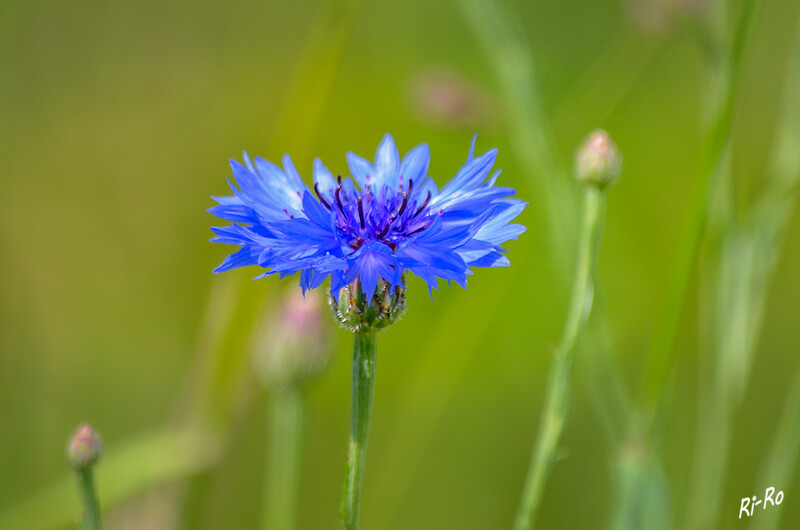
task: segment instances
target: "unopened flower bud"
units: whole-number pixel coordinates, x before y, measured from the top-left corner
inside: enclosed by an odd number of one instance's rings
[[[257,374],[265,385],[275,390],[304,381],[320,372],[327,366],[331,351],[329,341],[330,335],[320,295],[313,291],[309,291],[303,296],[298,290],[291,290],[284,299],[278,315],[272,314],[268,316],[256,340],[254,361]]]
[[[579,149],[577,153],[575,165],[577,179],[592,184],[601,188],[606,186],[614,181],[620,172],[622,159],[621,155],[605,130],[596,130],[589,135]]]
[[[393,286],[381,278],[372,298],[369,302],[357,282],[355,282],[341,290],[337,300],[331,294],[330,303],[336,321],[351,332],[358,333],[381,330],[399,319],[406,307],[405,295],[406,291],[405,278],[402,278],[400,285]]]
[[[68,461],[73,468],[80,471],[92,467],[102,456],[104,447],[101,436],[90,426],[84,423],[78,427],[68,443],[67,452]]]

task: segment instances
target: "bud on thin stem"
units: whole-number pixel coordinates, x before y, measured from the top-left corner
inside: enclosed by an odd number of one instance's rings
[[[263,492],[262,528],[293,530],[297,525],[300,480],[302,468],[303,428],[305,412],[305,384],[327,367],[332,353],[329,324],[323,299],[316,291],[308,291],[304,294],[292,288],[280,302],[280,309],[266,312],[262,328],[256,336],[254,348],[254,368],[262,383],[270,392],[268,407],[268,429],[269,435]]]
[[[274,392],[281,392],[301,385],[320,373],[328,366],[332,351],[330,343],[330,328],[321,295],[314,291],[310,291],[303,295],[298,290],[291,290],[281,302],[279,309],[266,312],[263,323],[255,338],[253,362],[256,374],[267,389]]]
[[[575,164],[576,178],[581,181],[589,183],[602,188],[614,182],[621,169],[622,158],[616,146],[610,138],[607,132],[603,130],[596,130],[588,136],[577,152]]]
[[[531,456],[531,461],[514,525],[514,530],[530,530],[534,527],[549,473],[555,461],[562,432],[568,415],[571,390],[571,367],[575,353],[575,348],[590,314],[593,295],[592,279],[597,248],[602,230],[605,201],[604,187],[614,180],[620,169],[620,156],[616,148],[604,131],[596,131],[590,135],[578,152],[576,163],[577,178],[591,185],[584,188],[584,212],[579,234],[577,260],[568,312],[561,338],[554,352],[536,441]]]
[[[75,470],[76,476],[84,507],[84,513],[80,523],[81,530],[101,530],[101,522],[99,505],[94,484],[93,467],[103,455],[103,442],[99,434],[87,424],[82,424],[73,435],[68,444],[67,455],[70,466]]]
[[[81,424],[73,435],[68,444],[67,453],[68,459],[71,466],[78,471],[90,468],[101,458],[103,451],[103,441],[99,434],[87,424]]]

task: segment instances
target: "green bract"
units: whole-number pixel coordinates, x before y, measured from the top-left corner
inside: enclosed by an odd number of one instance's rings
[[[364,333],[383,329],[399,319],[406,307],[406,285],[404,276],[398,285],[393,287],[390,283],[383,280],[378,282],[374,295],[368,300],[357,282],[342,288],[337,299],[332,294],[329,299],[336,320],[345,328],[354,333]]]

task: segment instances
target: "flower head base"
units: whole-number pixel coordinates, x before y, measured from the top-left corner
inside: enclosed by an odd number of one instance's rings
[[[406,292],[405,279],[402,277],[400,285],[393,285],[383,280],[379,281],[374,294],[371,299],[367,299],[362,289],[356,284],[344,287],[341,293],[337,298],[331,294],[330,299],[331,308],[334,314],[334,319],[351,332],[358,333],[381,330],[398,320],[405,311],[406,307]]]
[[[466,163],[449,183],[440,190],[427,174],[430,156],[427,145],[417,146],[401,159],[391,137],[387,134],[378,148],[374,165],[350,152],[347,158],[352,178],[335,177],[319,160],[315,160],[313,191],[304,184],[288,156],[283,158],[283,169],[257,157],[254,164],[245,154],[244,165],[231,160],[231,166],[239,188],[231,184],[234,196],[214,198],[219,204],[208,211],[233,224],[212,229],[217,235],[212,241],[240,246],[239,251],[227,257],[215,272],[256,264],[267,270],[256,278],[274,274],[284,277],[299,272],[302,291],[318,287],[326,278],[331,277],[331,293],[335,301],[346,286],[350,293],[358,285],[368,306],[374,298],[382,300],[379,290],[392,293],[399,287],[404,288],[403,276],[406,271],[413,272],[428,284],[429,290],[438,289],[438,280],[454,281],[465,287],[472,267],[508,266],[509,262],[500,245],[524,232],[524,226],[508,223],[524,210],[526,203],[510,197],[515,190],[494,185],[499,172],[489,175],[496,156],[496,149],[474,158],[474,141]]]

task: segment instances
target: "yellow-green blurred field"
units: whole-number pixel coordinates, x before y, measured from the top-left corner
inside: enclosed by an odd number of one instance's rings
[[[467,291],[455,286],[429,296],[422,280],[410,279],[407,314],[382,336],[361,519],[363,529],[497,529],[511,526],[538,422],[551,352],[561,330],[568,299],[574,226],[552,222],[575,209],[576,200],[547,210],[544,181],[556,180],[566,199],[578,196],[569,175],[574,150],[592,128],[607,128],[625,157],[621,180],[609,191],[607,217],[598,259],[595,308],[574,365],[572,407],[562,441],[564,451],[547,484],[539,528],[636,528],[619,520],[621,465],[643,461],[663,509],[657,527],[688,528],[699,495],[695,461],[699,411],[713,399],[714,344],[737,341],[738,323],[719,325],[731,298],[717,264],[727,227],[746,224],[751,207],[769,187],[771,161],[780,135],[789,67],[800,69],[800,4],[792,0],[756,1],[733,104],[731,150],[725,159],[729,204],[711,207],[697,259],[692,262],[674,342],[674,356],[646,442],[632,446],[627,434],[637,393],[641,395],[649,351],[674,294],[673,270],[680,261],[708,154],[704,131],[714,112],[715,64],[706,36],[711,10],[702,2],[628,0],[503,2],[454,1],[140,2],[3,1],[0,10],[0,528],[69,528],[81,509],[63,453],[68,436],[81,421],[90,421],[104,436],[107,450],[98,481],[108,529],[248,529],[260,526],[269,394],[252,375],[251,332],[297,280],[251,280],[255,269],[211,275],[229,249],[209,243],[211,195],[227,195],[228,159],[247,153],[275,160],[288,151],[307,182],[316,155],[334,172],[346,172],[346,151],[370,157],[384,133],[391,132],[402,154],[423,141],[432,148],[431,174],[442,184],[463,165],[474,132],[479,152],[498,146],[502,180],[530,204],[520,219],[529,231],[509,245],[510,269],[477,270]],[[727,406],[726,455],[719,493],[719,528],[754,527],[779,514],[778,528],[800,527],[800,480],[791,443],[782,453],[773,445],[779,427],[800,413],[791,409],[800,349],[800,218],[793,214],[780,234],[775,272],[769,275],[753,360]],[[309,386],[298,527],[308,529],[337,528],[349,419],[351,336],[335,329],[333,366]],[[739,521],[740,498],[762,494],[767,485],[785,491],[783,504]],[[509,51],[495,21],[485,13],[501,13],[524,46]],[[731,1],[726,32],[733,34],[743,1]]]

